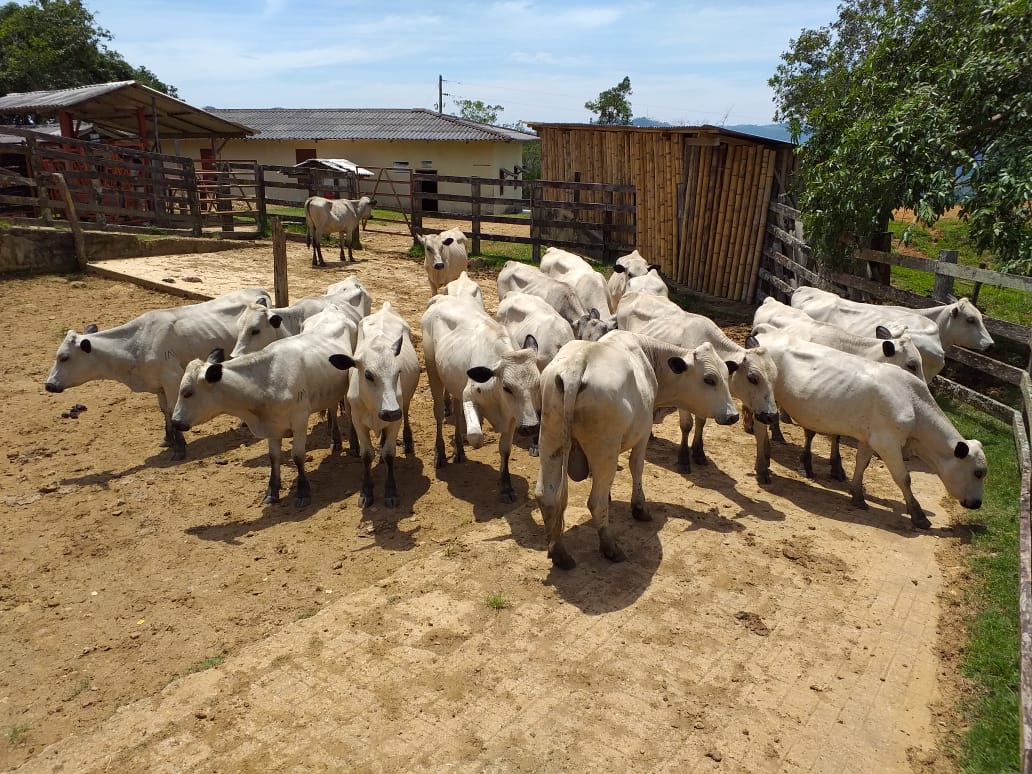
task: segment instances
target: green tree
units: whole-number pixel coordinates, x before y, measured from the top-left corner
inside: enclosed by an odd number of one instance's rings
[[[776,121],[788,121],[795,137],[810,134],[800,152],[800,207],[805,212],[808,238],[822,259],[833,263],[847,257],[855,245],[863,244],[896,207],[911,207],[927,225],[957,204],[970,225],[970,235],[979,249],[993,252],[1000,270],[1032,274],[1032,87],[1032,4],[1027,0],[843,0],[837,20],[817,30],[804,30],[790,45],[770,82],[775,92]]]
[[[630,125],[632,121],[632,109],[628,98],[632,91],[629,77],[625,76],[621,82],[612,88],[601,92],[596,100],[585,103],[585,108],[598,116],[594,123],[608,125]]]
[[[458,99],[455,102],[459,109],[459,116],[464,119],[481,123],[496,125],[498,120],[498,115],[505,109],[500,105],[489,105],[480,100]]]
[[[0,6],[0,94],[72,87],[110,81],[134,79],[171,96],[177,96],[176,89],[162,82],[147,67],[133,67],[105,44],[113,38],[110,33],[97,25],[91,12],[78,0],[33,0],[23,5],[12,1]]]

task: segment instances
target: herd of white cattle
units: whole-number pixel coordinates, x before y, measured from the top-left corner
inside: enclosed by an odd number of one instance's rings
[[[812,478],[811,442],[816,433],[832,435],[832,477],[845,480],[837,439],[844,435],[858,442],[851,502],[865,509],[863,474],[874,454],[880,456],[902,493],[914,527],[925,529],[931,524],[913,494],[904,458],[912,454],[925,461],[964,508],[980,508],[987,469],[982,443],[961,436],[935,402],[926,384],[943,367],[945,346],[956,345],[982,351],[993,344],[978,310],[967,300],[923,310],[855,303],[811,287],[798,288],[787,306],[769,297],[757,310],[752,333],[742,345],[729,339],[713,321],[672,303],[657,268],[635,252],[619,259],[608,282],[582,257],[550,247],[537,267],[509,261],[497,277],[499,304],[495,317],[486,312],[481,287],[467,275],[466,236],[456,229],[421,238],[431,293],[421,320],[423,354],[436,425],[434,467],[449,462],[443,433],[446,416],[453,420],[452,460],[464,461],[464,446],[481,447],[485,418],[498,433],[499,495],[504,503],[516,500],[508,466],[515,435],[530,437],[530,453],[540,459],[535,496],[544,518],[549,557],[556,566],[570,570],[576,563],[562,542],[569,480],[592,479],[588,505],[603,555],[616,562],[625,558],[608,525],[610,491],[621,453],[630,449],[633,518],[650,519],[642,482],[646,447],[663,410],[678,410],[682,434],[677,467],[684,472],[706,461],[702,433],[707,418],[728,426],[743,417],[756,438],[756,478],[770,483],[770,429],[777,440],[780,414],[805,430],[804,471]],[[409,411],[421,371],[409,324],[387,300],[375,313],[366,287],[354,276],[289,306],[276,309],[264,289],[243,289],[200,304],[154,310],[110,330],[68,331],[44,386],[55,394],[92,380],[109,379],[158,396],[173,460],[186,457],[185,431],[223,413],[240,417],[257,437],[268,439],[270,475],[263,502],[279,501],[282,438],[292,437],[291,457],[297,469],[296,506],[312,501],[304,460],[310,415],[327,411],[334,452],[342,449],[343,430],[365,465],[359,501],[364,508],[374,502],[374,443],[387,471],[382,500],[388,508],[400,504],[394,462],[399,431],[406,455],[414,453]]]

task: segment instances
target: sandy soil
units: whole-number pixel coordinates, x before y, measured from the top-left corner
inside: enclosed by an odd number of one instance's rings
[[[4,336],[0,564],[0,768],[33,771],[270,771],[274,770],[429,771],[893,771],[954,769],[940,749],[955,680],[938,628],[951,601],[949,553],[961,540],[939,480],[916,471],[915,490],[935,525],[929,533],[912,531],[897,490],[877,460],[867,474],[870,511],[856,511],[822,464],[813,483],[797,472],[799,429],[787,427],[790,446],[775,448],[774,483],[761,488],[752,472],[753,443],[738,426],[706,428],[711,464],[685,477],[674,472],[677,430],[674,416],[658,427],[647,461],[645,487],[656,520],[646,525],[630,521],[627,472],[617,474],[612,517],[630,560],[615,566],[602,559],[586,519],[586,484],[574,484],[567,519],[578,567],[569,574],[550,568],[532,495],[537,463],[520,447],[512,459],[518,502],[503,506],[496,497],[497,450],[490,441],[462,465],[432,468],[433,420],[425,376],[414,401],[415,457],[399,457],[400,509],[358,508],[359,461],[330,453],[324,428],[313,420],[308,459],[314,504],[260,504],[267,477],[266,447],[226,416],[188,433],[188,460],[173,464],[159,446],[161,423],[155,399],[107,381],[48,396],[41,387],[65,329],[96,321],[103,329],[179,299],[106,278],[44,277],[0,281]],[[354,270],[379,304],[389,298],[417,328],[428,290],[420,263],[404,257],[405,238],[369,232],[355,266],[311,270],[303,245],[290,244],[291,295],[316,292]],[[265,247],[122,266],[199,291],[271,283],[271,251]],[[489,310],[496,304],[492,277],[481,275]],[[75,402],[88,407],[76,420],[60,417]]]

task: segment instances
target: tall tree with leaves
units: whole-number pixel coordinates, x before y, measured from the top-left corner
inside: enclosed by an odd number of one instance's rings
[[[631,125],[632,115],[631,105],[628,98],[632,91],[629,77],[625,76],[621,82],[614,87],[600,93],[597,99],[585,103],[585,108],[598,116],[594,123],[608,125]]]
[[[806,218],[808,238],[822,258],[834,263],[847,257],[855,246],[864,244],[894,208],[909,207],[928,225],[957,204],[970,223],[970,236],[979,248],[995,254],[998,269],[1032,275],[1032,81],[1032,4],[1027,0],[843,0],[837,20],[817,30],[804,30],[791,44],[770,82],[775,92],[776,120],[788,120],[794,136],[811,135],[800,150],[801,206]]]
[[[133,67],[105,44],[113,38],[110,33],[97,25],[92,13],[78,0],[33,0],[25,4],[10,2],[0,6],[0,94],[72,87],[110,81],[134,79],[171,96],[177,96],[177,89],[162,82],[147,67]]]
[[[480,100],[458,99],[455,102],[460,111],[459,116],[464,119],[487,124],[496,125],[498,120],[498,115],[505,109],[500,105],[489,105]]]

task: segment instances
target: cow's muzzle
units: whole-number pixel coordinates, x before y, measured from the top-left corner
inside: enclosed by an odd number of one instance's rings
[[[181,432],[190,430],[190,424],[182,420],[172,419],[171,425],[173,429]]]
[[[731,413],[717,420],[717,423],[721,425],[732,425],[736,423],[739,419],[739,413]]]
[[[538,423],[533,425],[522,425],[518,427],[517,431],[520,436],[531,436],[537,433],[539,428]]]
[[[62,393],[64,389],[63,387],[51,381],[47,381],[45,384],[45,390],[50,393]]]
[[[436,262],[433,264],[433,268],[439,270],[444,268],[445,266],[444,262],[440,262]]]
[[[754,415],[755,419],[763,424],[769,425],[775,422],[778,418],[778,412],[755,412]]]
[[[972,498],[970,499],[966,499],[961,501],[961,505],[965,508],[975,510],[980,508],[982,504],[982,499],[977,499]]]
[[[378,416],[381,421],[392,422],[401,419],[402,415],[401,409],[387,410],[382,410],[378,412]]]

